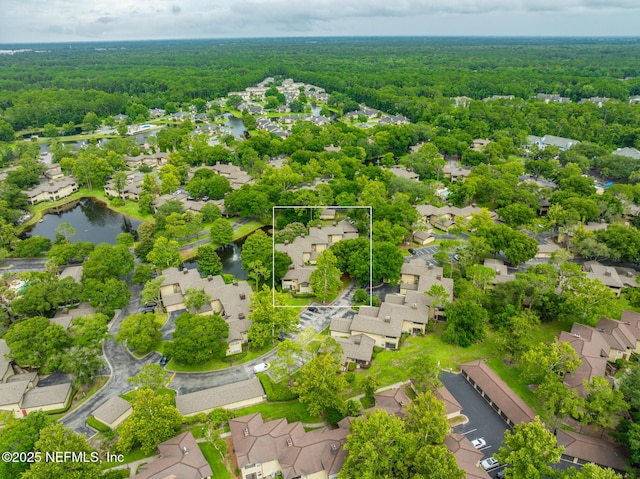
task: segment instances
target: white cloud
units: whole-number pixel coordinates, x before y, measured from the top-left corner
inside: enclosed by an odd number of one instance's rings
[[[559,34],[552,28],[555,21],[571,35],[637,34],[634,20],[640,12],[640,4],[635,0],[398,0],[218,0],[155,0],[151,2],[144,0],[1,0],[3,11],[0,21],[0,43],[59,40],[219,37],[247,37],[301,35],[424,35],[427,25],[429,34],[467,35],[484,34],[488,27],[496,35],[548,35]],[[519,22],[532,29],[521,28],[512,33],[513,24]]]

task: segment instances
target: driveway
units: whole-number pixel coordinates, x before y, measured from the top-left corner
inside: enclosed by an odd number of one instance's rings
[[[46,270],[45,265],[47,261],[47,258],[7,258],[0,269],[0,273],[11,272],[15,273],[26,272],[45,272]]]

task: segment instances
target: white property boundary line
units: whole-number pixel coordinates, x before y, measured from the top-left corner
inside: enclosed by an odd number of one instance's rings
[[[275,220],[276,214],[276,210],[281,209],[331,209],[335,210],[364,209],[368,209],[369,213],[369,275],[369,306],[372,306],[371,299],[373,291],[373,267],[372,234],[373,212],[372,206],[306,206],[300,205],[298,206],[273,206],[272,209],[272,306],[282,308],[294,308],[301,309],[305,306],[290,306],[286,305],[280,306],[275,306],[275,240],[276,224]],[[322,308],[343,309],[344,306],[319,305],[318,307]]]

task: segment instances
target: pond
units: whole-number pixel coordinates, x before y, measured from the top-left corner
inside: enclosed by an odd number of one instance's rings
[[[246,271],[242,269],[242,260],[240,255],[245,238],[240,239],[235,241],[217,249],[217,253],[221,260],[223,267],[223,273],[233,275],[237,278],[246,280],[248,276]],[[199,265],[197,259],[194,259],[183,263],[182,267],[189,269],[197,269]]]
[[[243,138],[246,132],[247,131],[241,118],[238,118],[231,114],[229,112],[223,116],[228,119],[222,124],[223,128],[232,134],[237,139]]]
[[[71,242],[88,241],[95,243],[104,243],[115,244],[117,235],[124,232],[128,232],[135,235],[135,231],[142,221],[138,219],[130,217],[109,209],[104,203],[91,198],[82,198],[66,205],[48,211],[41,221],[25,231],[23,238],[37,235],[55,240],[56,229],[60,223],[67,222],[76,230],[76,234],[71,238]]]

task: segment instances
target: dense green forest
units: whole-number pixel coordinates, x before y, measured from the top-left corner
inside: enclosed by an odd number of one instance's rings
[[[17,131],[51,124],[80,123],[86,113],[92,111],[102,117],[125,112],[130,105],[142,104],[149,108],[163,108],[168,102],[187,103],[197,98],[212,99],[255,84],[267,76],[281,75],[321,86],[331,93],[341,92],[354,100],[391,113],[402,113],[413,121],[424,121],[451,131],[460,130],[474,137],[486,137],[502,130],[510,134],[554,134],[616,147],[635,146],[640,139],[640,112],[628,104],[628,97],[640,94],[640,41],[636,39],[493,39],[453,38],[431,39],[411,38],[310,39],[136,42],[31,46],[34,52],[0,56],[0,115]],[[514,95],[516,99],[472,103],[468,109],[455,109],[450,97],[464,96],[479,100],[494,95]],[[571,99],[573,103],[557,104],[528,100],[537,93],[556,93]],[[578,104],[578,100],[594,96],[616,99],[602,108],[590,103]]]

